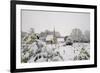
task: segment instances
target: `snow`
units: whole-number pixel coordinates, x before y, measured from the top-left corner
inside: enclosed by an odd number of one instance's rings
[[[66,46],[64,47],[60,47],[59,50],[60,55],[62,56],[64,61],[69,60],[73,60],[74,56],[74,50],[73,52],[74,48],[71,46]]]
[[[83,59],[88,60],[90,57],[90,44],[88,43],[73,43],[73,45],[62,45],[66,43],[49,44],[46,44],[46,43],[40,40],[35,41],[37,42],[33,42],[33,43],[28,45],[28,48],[25,49],[27,49],[24,53],[22,50],[22,60],[25,60],[23,59],[28,58],[27,61],[28,63],[41,62],[46,62],[61,61],[65,61],[74,60],[72,61],[77,60],[85,60]],[[37,45],[38,43],[38,47]],[[23,48],[25,48],[24,46]],[[24,45],[25,47],[25,44]]]

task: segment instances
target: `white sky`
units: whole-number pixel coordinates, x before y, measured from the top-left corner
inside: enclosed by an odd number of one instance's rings
[[[53,30],[55,26],[55,31],[60,32],[60,33],[62,36],[69,35],[71,32],[73,28],[78,28],[82,30],[83,33],[85,30],[90,30],[90,14],[88,13],[82,13],[66,12],[58,12],[46,11],[42,11],[26,10],[22,10],[22,31],[29,32],[30,28],[34,28],[35,32],[38,33],[42,32],[46,30],[54,31]]]

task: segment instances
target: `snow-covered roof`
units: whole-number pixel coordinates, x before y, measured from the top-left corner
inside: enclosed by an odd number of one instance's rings
[[[57,41],[64,41],[64,38],[57,38]]]
[[[46,40],[47,41],[49,41],[53,39],[53,35],[47,35]]]

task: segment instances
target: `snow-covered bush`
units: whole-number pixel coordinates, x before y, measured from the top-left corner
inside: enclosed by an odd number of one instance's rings
[[[74,60],[86,60],[90,59],[90,56],[88,52],[83,48],[79,51],[81,52],[76,56],[75,55]]]

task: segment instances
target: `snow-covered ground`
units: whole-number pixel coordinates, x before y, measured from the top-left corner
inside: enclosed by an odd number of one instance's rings
[[[22,63],[27,63],[27,62],[31,63],[38,62],[46,62],[59,61],[63,61],[74,60],[72,61],[77,60],[89,60],[90,58],[90,44],[88,43],[73,43],[73,45],[64,45],[64,43],[50,44],[46,44],[45,42],[38,40],[38,41],[31,44],[26,44],[28,45],[22,44],[22,50],[21,55],[22,53],[21,59]]]

